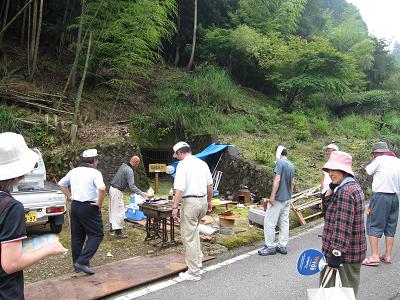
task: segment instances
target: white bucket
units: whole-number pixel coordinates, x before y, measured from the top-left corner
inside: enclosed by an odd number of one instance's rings
[[[199,224],[198,227],[199,232],[206,235],[212,235],[216,230],[214,228],[201,224]]]

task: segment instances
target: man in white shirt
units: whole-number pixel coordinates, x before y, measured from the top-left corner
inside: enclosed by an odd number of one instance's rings
[[[400,191],[400,159],[384,154],[390,152],[387,143],[383,142],[379,142],[372,146],[372,153],[374,160],[365,168],[367,173],[373,176],[372,190],[373,194],[369,205],[367,219],[367,224],[366,228],[371,248],[371,255],[363,261],[363,265],[370,266],[377,266],[379,262],[392,263],[392,251],[398,218],[399,208],[399,203],[398,194]],[[378,247],[379,239],[383,234],[385,235],[386,249],[384,255],[379,255],[379,251]]]
[[[212,208],[211,202],[213,181],[208,165],[203,161],[192,155],[190,146],[185,142],[179,142],[173,147],[174,157],[181,160],[177,166],[175,178],[174,182],[175,196],[172,215],[175,220],[178,220],[178,207],[181,202],[180,217],[181,236],[185,249],[185,260],[188,267],[187,272],[180,273],[179,277],[184,280],[200,280],[200,270],[202,266],[202,262],[203,254],[201,249],[199,233],[197,228],[202,218],[207,212],[211,212]]]
[[[69,171],[67,175],[61,179],[58,183],[62,191],[68,199],[72,200],[71,209],[71,243],[73,263],[76,272],[84,272],[87,274],[92,275],[96,273],[90,268],[89,263],[90,259],[94,256],[104,236],[101,210],[103,203],[106,189],[102,175],[96,168],[98,163],[98,155],[96,149],[88,149],[82,153],[80,166]]]

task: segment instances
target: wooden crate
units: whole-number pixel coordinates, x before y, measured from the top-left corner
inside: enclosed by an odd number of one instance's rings
[[[317,186],[293,195],[292,198],[291,207],[296,216],[301,224],[304,225],[307,223],[307,220],[319,215],[322,215],[322,209],[317,212],[307,216],[303,216],[303,211],[307,208],[320,205],[322,203],[321,194],[318,186]]]

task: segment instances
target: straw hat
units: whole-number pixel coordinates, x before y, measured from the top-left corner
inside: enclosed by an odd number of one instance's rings
[[[339,151],[333,151],[330,156],[328,162],[324,165],[322,169],[326,172],[330,170],[340,170],[353,176],[354,176],[354,173],[352,169],[352,156],[345,152]]]
[[[39,161],[39,156],[33,151],[29,149],[22,135],[10,132],[0,133],[0,180],[5,180],[19,177],[28,173],[34,169],[35,165]]]

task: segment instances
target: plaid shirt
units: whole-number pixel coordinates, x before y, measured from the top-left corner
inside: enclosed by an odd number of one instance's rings
[[[324,218],[325,222],[322,240],[322,251],[326,257],[331,257],[334,249],[339,250],[342,254],[343,263],[359,263],[365,258],[366,252],[366,241],[364,225],[364,217],[365,197],[363,192],[358,183],[353,181],[345,184],[336,191],[327,202],[327,210]]]

